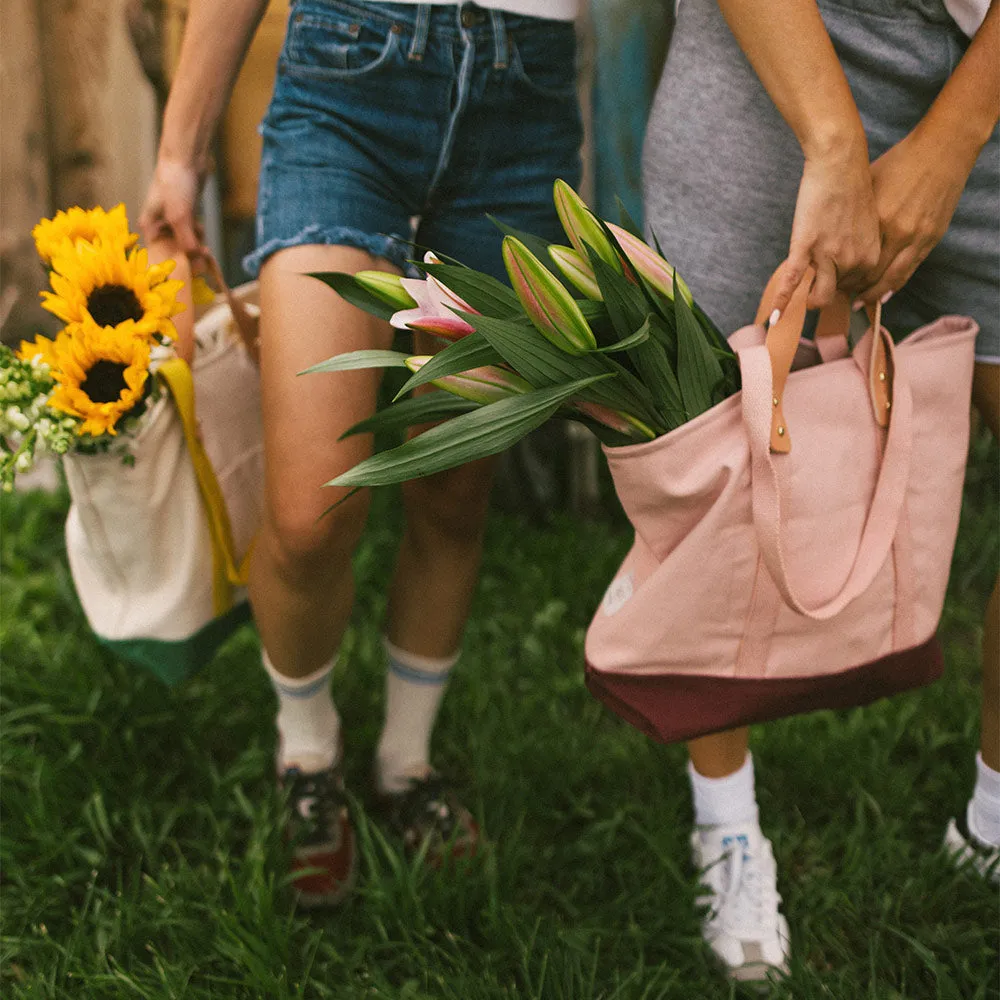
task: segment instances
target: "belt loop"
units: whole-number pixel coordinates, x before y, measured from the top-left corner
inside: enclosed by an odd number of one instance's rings
[[[490,15],[494,46],[494,70],[502,70],[507,68],[509,59],[507,32],[503,14],[498,10],[491,8]]]
[[[412,61],[421,61],[425,53],[428,39],[432,8],[430,4],[420,3],[417,8],[413,40],[407,58]]]

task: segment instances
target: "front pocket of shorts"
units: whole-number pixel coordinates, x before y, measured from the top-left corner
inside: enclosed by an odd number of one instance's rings
[[[575,31],[570,25],[564,30],[537,32],[519,32],[511,38],[511,71],[518,81],[539,96],[560,100],[575,99],[577,92],[576,46]]]
[[[283,72],[308,78],[337,80],[367,75],[386,63],[396,49],[399,33],[389,22],[374,21],[369,23],[338,15],[320,17],[311,14],[297,13],[292,17],[281,62]]]

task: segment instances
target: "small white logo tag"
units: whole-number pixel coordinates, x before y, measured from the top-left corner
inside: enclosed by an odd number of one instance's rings
[[[603,600],[604,613],[608,616],[614,615],[628,602],[633,595],[634,589],[634,573],[630,572],[613,581],[607,590]]]

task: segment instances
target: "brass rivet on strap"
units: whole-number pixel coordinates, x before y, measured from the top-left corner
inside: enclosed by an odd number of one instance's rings
[[[888,410],[891,406],[891,402],[887,400],[885,403],[885,408]]]
[[[779,436],[784,436],[785,432],[785,427],[779,425],[777,428],[777,432]]]
[[[887,377],[886,372],[882,371],[884,372],[879,372],[878,376],[879,380],[880,381],[885,382]]]
[[[779,398],[775,395],[772,400],[774,406],[777,407],[779,404]]]

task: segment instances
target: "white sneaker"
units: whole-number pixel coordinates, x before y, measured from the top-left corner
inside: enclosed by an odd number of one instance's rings
[[[950,820],[945,833],[944,848],[958,867],[970,867],[982,877],[1000,885],[1000,847],[987,844],[977,838],[971,827],[970,818],[967,814],[965,823],[961,825],[954,817]]]
[[[756,822],[750,824],[724,825],[696,828],[691,837],[693,861],[701,873],[701,882],[710,891],[698,899],[698,904],[709,907],[702,925],[703,936],[731,978],[744,981],[762,981],[787,974],[790,940],[787,921],[779,911],[780,898],[776,886],[776,867],[771,844]]]

